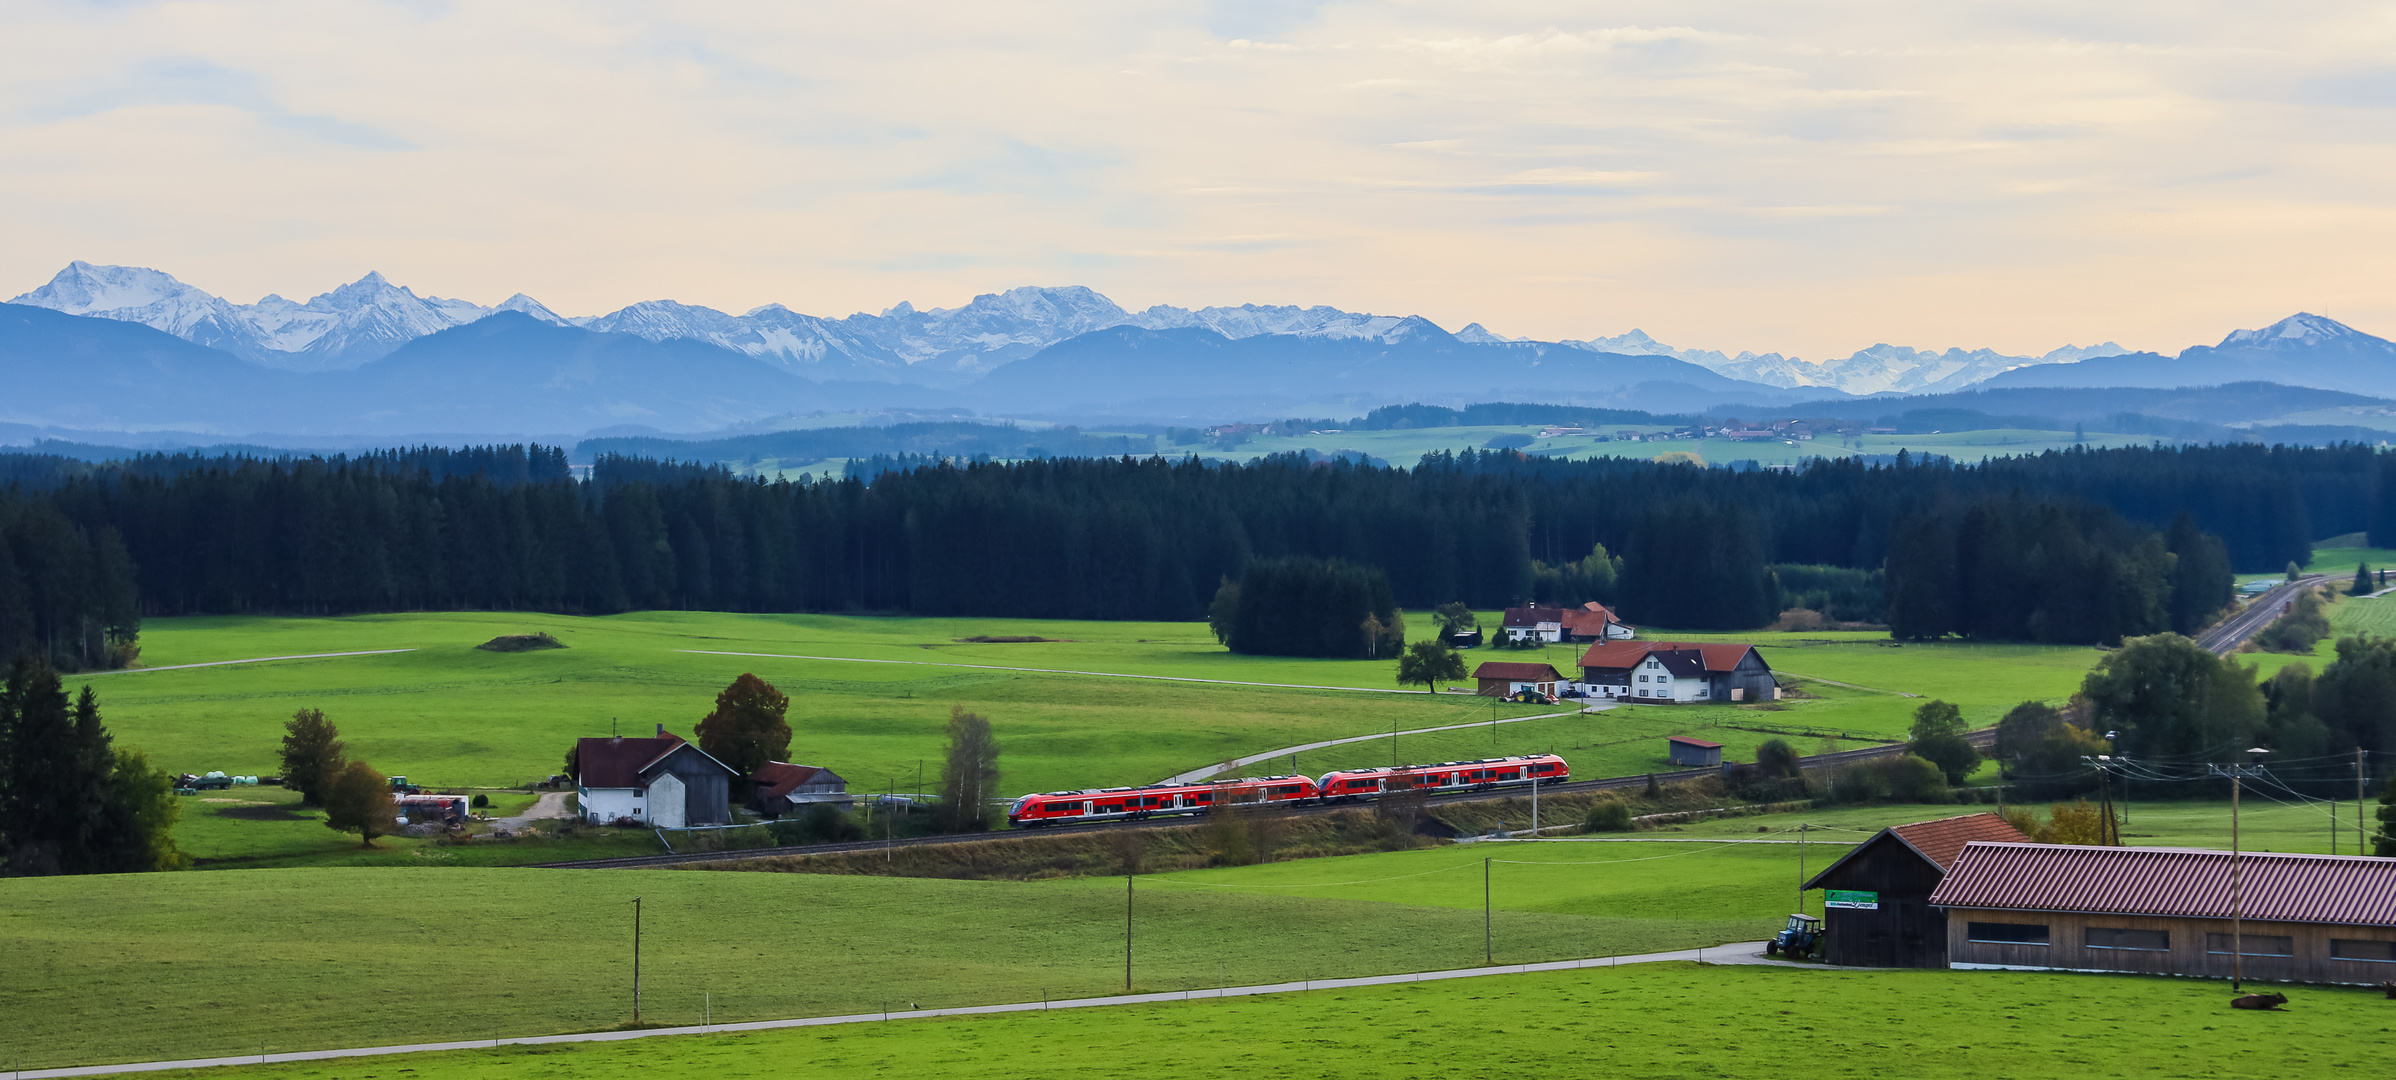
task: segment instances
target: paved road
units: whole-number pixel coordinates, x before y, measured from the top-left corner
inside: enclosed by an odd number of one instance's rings
[[[2324,575],[2309,575],[2292,582],[2284,582],[2258,597],[2240,611],[2198,637],[2198,644],[2217,655],[2227,655],[2256,635],[2285,612],[2300,590],[2325,584],[2329,579]]]
[[[133,674],[220,666],[253,664],[280,661],[393,654],[416,651],[412,648],[373,650],[253,658],[155,667],[148,667],[78,673],[70,678],[83,678],[98,675]]]
[[[1506,965],[1417,973],[1207,989],[941,1009],[912,1010],[687,1027],[388,1046],[21,1071],[12,1075],[23,1080],[114,1075],[175,1069],[311,1061],[514,1046],[610,1042],[689,1035],[843,1025],[895,1020],[987,1015],[1189,1001],[1387,985],[1673,961],[1828,969],[1764,957],[1764,941],[1734,943],[1699,949],[1521,965]]]

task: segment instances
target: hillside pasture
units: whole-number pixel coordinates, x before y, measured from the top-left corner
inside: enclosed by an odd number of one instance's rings
[[[932,1073],[943,1077],[1136,1076],[1176,1080],[1247,1075],[1333,1080],[1365,1074],[1399,1077],[1469,1076],[1508,1080],[1600,1075],[1795,1080],[1901,1075],[1931,1080],[2074,1076],[2331,1076],[2376,1066],[2376,1034],[2388,1031],[2386,1001],[2363,989],[2297,989],[2282,1013],[2234,1012],[2220,983],[2116,976],[1994,972],[1874,971],[1665,963],[1169,1003],[467,1051],[385,1058],[221,1068],[185,1075],[244,1080],[347,1080],[399,1072],[425,1080],[512,1080],[529,1074],[596,1080],[654,1075],[721,1076],[777,1075],[802,1061],[809,1075],[836,1078]]]

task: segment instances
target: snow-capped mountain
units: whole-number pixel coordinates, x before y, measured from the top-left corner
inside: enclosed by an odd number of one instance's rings
[[[254,360],[263,346],[256,331],[234,305],[156,270],[117,266],[99,266],[75,260],[42,287],[14,298],[11,303],[47,308],[69,314],[145,324],[197,344],[221,349]]]
[[[233,304],[150,268],[94,265],[77,260],[46,284],[9,302],[147,325],[199,344],[219,348],[265,366],[300,371],[351,368],[386,355],[407,342],[430,333],[479,320],[498,309],[459,300],[418,296],[406,287],[392,285],[378,271],[302,303],[271,294],[250,305]],[[502,307],[554,321],[562,321],[537,302],[519,294]]]
[[[1434,328],[1417,317],[1351,312],[1327,306],[1253,305],[1184,308],[1159,304],[1133,313],[1087,287],[1024,287],[980,295],[956,308],[919,309],[908,303],[838,318],[808,315],[774,303],[739,314],[668,300],[643,301],[600,316],[565,318],[520,292],[495,306],[415,294],[375,273],[300,303],[273,294],[249,305],[233,304],[152,269],[75,263],[14,303],[143,324],[271,367],[302,371],[351,368],[388,354],[410,340],[506,311],[519,311],[546,322],[637,336],[653,342],[696,340],[740,352],[814,380],[855,380],[953,387],[1085,332],[1124,326],[1150,330],[1205,329],[1235,340],[1268,335],[1396,343]],[[1783,388],[1821,388],[1853,394],[1941,392],[1963,388],[2018,368],[2117,355],[2127,351],[2113,344],[2058,349],[2038,357],[2004,355],[1988,349],[1935,351],[1880,344],[1841,359],[1817,363],[1781,354],[1675,348],[1635,329],[1624,334],[1558,343],[1588,352],[1672,358],[1696,364],[1733,379]],[[2289,341],[2311,342],[2347,330],[2332,321],[2305,316],[2250,335],[2293,335]],[[1474,322],[1452,336],[1466,345],[1520,343]],[[2221,349],[2262,347],[2234,334]]]
[[[1636,329],[1619,336],[1567,341],[1560,343],[1597,352],[1668,356],[1694,363],[1735,379],[1783,388],[1819,387],[1857,395],[1939,393],[1962,389],[2016,368],[2042,364],[2069,363],[2096,357],[2119,355],[2128,351],[2115,343],[2084,347],[2066,345],[2037,357],[2005,355],[1988,349],[1931,351],[1880,343],[1836,361],[1814,362],[1778,353],[1726,355],[1714,350],[1674,348]]]

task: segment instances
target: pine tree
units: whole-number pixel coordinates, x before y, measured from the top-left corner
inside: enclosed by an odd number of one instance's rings
[[[2358,568],[2349,593],[2354,596],[2366,596],[2375,590],[2372,573],[2367,564],[2358,564]]]

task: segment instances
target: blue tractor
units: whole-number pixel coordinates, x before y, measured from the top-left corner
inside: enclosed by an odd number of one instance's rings
[[[1766,946],[1767,956],[1779,956],[1794,960],[1803,960],[1818,954],[1825,934],[1822,919],[1806,914],[1796,913],[1789,916],[1787,924]]]

